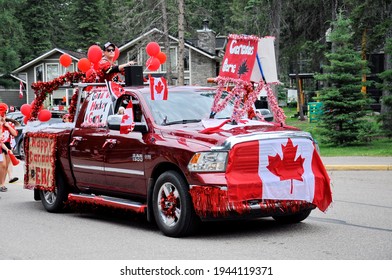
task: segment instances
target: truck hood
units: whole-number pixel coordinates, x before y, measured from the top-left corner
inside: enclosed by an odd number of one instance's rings
[[[251,120],[244,120],[242,123],[234,125],[225,120],[218,120],[213,119],[209,120],[203,120],[197,123],[179,124],[162,127],[162,137],[180,140],[210,148],[229,148],[236,143],[255,140],[276,138],[301,137],[311,138],[309,133],[301,131],[295,127],[283,126],[273,123]]]

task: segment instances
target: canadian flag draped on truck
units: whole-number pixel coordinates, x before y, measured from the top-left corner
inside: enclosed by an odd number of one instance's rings
[[[250,156],[246,159],[230,158],[227,170],[227,178],[229,186],[228,195],[230,200],[239,201],[255,199],[284,200],[303,200],[315,204],[321,211],[325,211],[332,201],[332,198],[329,185],[330,183],[329,177],[324,167],[316,150],[310,140],[306,139],[280,139],[256,141],[236,145],[233,149],[232,157],[241,154],[241,149],[246,149]],[[244,160],[247,160],[246,169],[241,168]]]

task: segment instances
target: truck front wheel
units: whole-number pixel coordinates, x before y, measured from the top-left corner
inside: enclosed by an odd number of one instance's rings
[[[179,237],[188,235],[192,233],[196,227],[198,219],[194,211],[190,194],[188,190],[188,186],[185,181],[177,172],[171,171],[167,171],[159,176],[155,184],[153,194],[153,209],[155,220],[159,228],[165,235],[173,237]]]
[[[68,197],[68,193],[65,182],[61,173],[57,171],[56,176],[56,184],[55,188],[53,192],[41,190],[39,191],[40,195],[41,201],[45,209],[49,212],[55,213],[63,211],[65,207],[65,201],[66,203]]]
[[[274,219],[278,222],[284,224],[289,224],[298,223],[306,219],[310,214],[312,210],[310,209],[306,209],[308,210],[303,210],[297,213],[288,215],[280,216],[273,216],[273,220]]]

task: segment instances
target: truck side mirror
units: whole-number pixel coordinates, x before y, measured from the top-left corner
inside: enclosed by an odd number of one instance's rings
[[[122,115],[110,115],[107,120],[108,126],[109,129],[118,131],[120,130],[120,126],[122,119]],[[144,133],[146,133],[148,130],[147,124],[143,122],[136,122],[133,131]]]
[[[109,129],[114,130],[120,130],[120,126],[122,118],[122,115],[110,115],[107,120],[108,126]]]

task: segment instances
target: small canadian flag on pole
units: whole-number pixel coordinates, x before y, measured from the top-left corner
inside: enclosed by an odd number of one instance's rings
[[[20,85],[19,98],[22,99],[23,97],[23,95],[24,85],[22,81],[20,81]]]
[[[135,125],[134,119],[133,116],[133,106],[131,100],[128,104],[123,116],[122,119],[120,126],[120,134],[126,134],[130,132],[134,129]]]
[[[168,98],[168,93],[167,82],[165,78],[164,77],[156,78],[155,78],[150,75],[149,78],[150,88],[151,96],[151,100],[167,100]]]

